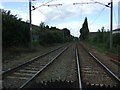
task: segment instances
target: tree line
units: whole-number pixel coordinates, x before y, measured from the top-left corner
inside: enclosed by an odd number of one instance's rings
[[[109,30],[105,30],[104,26],[103,28],[102,26],[101,31],[99,28],[95,35],[92,35],[87,38],[87,41],[94,44],[95,45],[101,46],[101,45],[108,49],[110,48],[109,44],[110,46],[110,31]],[[113,48],[120,48],[120,41],[119,43],[120,39],[120,33],[114,33],[116,34],[112,34],[113,39],[112,37],[113,41]]]
[[[17,17],[17,15],[12,15],[10,11],[5,11],[7,10],[0,9],[0,12],[2,12],[2,44],[3,48],[16,47],[29,47],[30,41],[30,36],[29,23],[27,22],[22,21],[22,19]],[[33,42],[36,41],[39,43],[37,44],[46,44],[61,43],[70,41],[74,38],[70,33],[69,29],[65,28],[64,29],[60,29],[55,27],[50,27],[43,22],[42,23],[41,21],[40,26],[31,25],[33,26],[32,35]]]
[[[91,35],[92,32],[89,32],[89,30],[87,18],[85,18],[84,22],[81,29],[80,30],[80,37],[79,37],[81,41],[84,41],[95,46],[100,47],[98,48],[103,48],[109,50],[110,48],[110,31],[109,30],[105,30],[105,28],[103,27],[96,32],[95,32]],[[114,33],[116,34],[112,34],[112,35],[113,43],[112,41],[113,47],[112,52],[119,53],[120,53],[120,33]]]
[[[29,41],[30,43],[30,39],[29,36],[30,38],[29,25],[27,22],[20,21],[23,19],[17,17],[17,15],[12,15],[10,11],[8,11],[1,9],[3,10],[0,10],[1,13],[2,11],[2,44],[3,48],[5,47],[9,48],[7,47],[18,46],[23,46],[28,47]]]
[[[61,29],[54,27],[49,27],[47,24],[46,26],[44,22],[41,22],[39,28],[35,30],[33,30],[32,34],[34,35],[32,36],[37,35],[38,36],[37,40],[39,41],[39,44],[44,44],[42,45],[46,44],[61,43],[68,42],[72,40],[73,40],[74,37],[71,35],[69,29],[65,28]]]

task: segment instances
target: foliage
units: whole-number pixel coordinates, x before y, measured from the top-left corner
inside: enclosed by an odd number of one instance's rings
[[[0,10],[0,13],[1,11],[3,16],[2,19],[3,26],[1,27],[3,28],[2,35],[2,40],[3,48],[14,47],[28,47],[30,43],[30,38],[29,23],[21,21],[21,18],[18,18],[17,15],[12,15],[10,11]],[[66,28],[62,29],[59,29],[55,27],[50,27],[43,22],[42,23],[41,21],[40,26],[38,26],[32,25],[32,40],[33,38],[32,42],[33,46],[36,46],[38,44],[44,44],[42,45],[46,44],[61,43],[70,41],[74,38],[70,35],[70,31]]]
[[[103,26],[100,31],[99,29],[98,31],[95,35],[91,35],[84,41],[86,42],[97,47],[98,47],[98,49],[106,52],[110,52],[118,54],[119,53],[120,55],[120,33],[113,34],[113,47],[111,51],[110,48],[110,42],[109,44],[110,40],[110,32],[108,31],[106,32]]]
[[[2,40],[3,48],[5,47],[20,46],[27,47],[29,44],[30,39],[28,38],[30,37],[29,30],[29,24],[26,23],[21,21],[21,18],[17,18],[16,16],[18,15],[12,15],[10,11],[0,10],[1,13],[2,11],[2,24],[3,22],[2,27]]]
[[[67,42],[72,40],[72,38],[70,34],[70,31],[66,28],[65,28],[61,30],[55,27],[48,28],[50,27],[47,25],[45,26],[43,27],[45,28],[41,28],[40,26],[40,29],[35,31],[38,36],[39,34],[39,43],[44,45],[47,44],[60,43]]]
[[[113,35],[113,43],[114,47],[120,46],[120,33],[117,33]]]
[[[81,29],[80,30],[80,34],[81,32],[80,38],[81,40],[85,40],[87,38],[89,31],[87,19],[86,17],[85,20],[83,24]]]

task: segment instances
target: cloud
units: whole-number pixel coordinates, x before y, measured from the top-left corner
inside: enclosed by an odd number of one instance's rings
[[[62,28],[66,28],[70,29],[72,35],[77,36],[79,36],[79,31],[84,21],[84,18],[82,21],[78,20],[74,20],[75,17],[79,17],[84,16],[94,15],[102,10],[104,6],[103,6],[99,4],[91,4],[93,5],[89,4],[81,5],[82,4],[77,5],[73,5],[73,3],[77,3],[92,2],[92,0],[53,0],[53,1],[49,3],[49,5],[62,4],[62,6],[42,6],[37,9],[33,11],[32,12],[32,23],[36,25],[39,25],[41,21],[42,21],[49,25],[55,26],[62,29]],[[29,20],[29,13],[27,12],[21,11],[23,10],[19,11],[21,10],[12,9],[13,14],[16,14],[25,21]],[[90,31],[98,31],[95,29],[101,29],[102,26],[104,26],[108,28],[109,25],[99,24],[95,24],[97,25],[90,25],[89,27]],[[39,2],[32,2],[32,6],[33,4],[36,8],[37,7],[44,4],[45,3],[51,0],[36,0]],[[102,3],[107,4],[111,1],[109,0],[95,0],[93,1],[97,1]],[[117,6],[119,0],[113,0],[114,2],[114,6]]]
[[[66,24],[66,22],[58,24],[52,24],[49,26],[54,26],[59,28],[62,29],[66,27],[70,30],[71,34],[72,35],[78,37],[79,37],[80,33],[79,31],[81,27],[82,29],[82,25],[84,21],[70,21],[72,22],[67,22]],[[107,29],[109,28],[109,25],[99,24],[93,25],[89,25],[88,23],[89,31],[91,32],[95,32],[99,30],[97,29],[102,29],[100,28],[104,26],[106,30]],[[113,26],[116,27],[116,25]]]
[[[78,12],[81,10],[78,10],[75,8],[67,4],[67,6],[64,2],[63,6],[54,6],[46,7],[48,6],[43,6],[39,8],[39,11],[36,10],[38,9],[34,10],[37,11],[33,13],[36,14],[36,15],[42,13],[40,14],[44,15],[44,19],[43,20],[47,23],[51,22],[64,21],[64,19],[66,19],[72,16],[76,16],[80,14]],[[41,3],[38,3],[35,5],[36,7],[41,5]]]
[[[49,25],[51,26],[55,26],[59,28],[61,28],[61,29],[66,27],[66,28],[70,29],[72,35],[77,36],[78,38],[79,34],[79,31],[84,21],[80,22],[81,21],[75,21],[74,18],[75,17],[83,15],[89,15],[93,14],[92,15],[96,14],[96,13],[101,11],[102,8],[103,10],[103,6],[99,4],[95,4],[91,5],[92,4],[88,5],[90,4],[84,5],[74,5],[72,4],[78,2],[76,3],[92,2],[91,0],[86,0],[82,1],[78,0],[58,0],[54,1],[50,3],[49,4],[49,5],[58,4],[62,4],[62,6],[48,6],[50,7],[45,6],[41,6],[38,10],[32,11],[33,12],[32,15],[33,16],[32,19],[34,24],[39,25],[41,21],[43,21]],[[90,25],[89,27],[90,31],[94,32],[101,28],[103,25],[105,28],[109,28],[109,25],[101,24],[97,24],[95,25]],[[106,4],[107,4],[111,1],[109,0],[97,0],[99,2]],[[34,6],[37,7],[43,4],[38,2],[39,3],[35,3]],[[68,22],[66,22],[64,21],[68,19],[73,18],[73,20]],[[117,0],[115,1],[114,2],[114,6],[118,4],[118,0]],[[59,21],[59,24],[55,24],[56,22],[58,23]],[[97,1],[95,0],[93,0],[95,1]]]
[[[118,24],[117,27],[120,28],[120,24]]]
[[[25,12],[20,10],[14,9],[7,9],[5,10],[10,10],[13,15],[17,15],[18,18],[22,18],[23,21],[25,21],[29,19],[28,17],[28,13]]]
[[[38,25],[42,22],[46,21],[45,20],[45,18],[43,14],[41,14],[43,13],[38,10],[34,10],[36,11],[32,11],[32,23]]]
[[[72,17],[79,16],[82,14],[83,15],[87,15],[94,14],[100,11],[103,7],[102,5],[98,4],[94,4],[90,5],[92,4],[88,4],[80,5],[82,4],[76,5],[74,5],[72,4],[77,2],[78,3],[93,2],[92,0],[86,0],[82,1],[78,0],[59,0],[51,2],[48,4],[46,5],[53,5],[54,3],[54,6],[48,6],[50,7],[45,6],[41,6],[39,9],[40,11],[35,10],[37,11],[33,14],[36,14],[37,16],[37,12],[39,15],[41,10],[42,13],[41,14],[45,16],[44,17],[43,16],[41,17],[40,16],[41,20],[45,20],[44,21],[47,23],[52,22],[56,22],[63,21],[68,18]],[[97,1],[105,4],[109,4],[107,3],[110,2],[110,0],[97,0]],[[33,6],[37,7],[43,4],[44,3],[39,3],[39,2],[37,3]],[[118,0],[117,0],[113,2],[115,3],[113,4],[117,5]],[[62,6],[55,6],[55,4],[62,4]],[[42,17],[45,18],[43,19],[42,19]]]
[[[0,9],[3,9],[4,8],[1,2],[0,4]]]
[[[0,2],[28,2],[28,0],[0,0]]]
[[[103,6],[99,5],[100,4],[86,5],[74,5],[72,4],[77,2],[78,3],[88,2],[92,2],[92,0],[83,0],[85,1],[81,0],[83,1],[77,0],[53,0],[53,1],[49,3],[49,5],[58,4],[62,4],[62,6],[52,6],[48,7],[46,6],[42,6],[39,8],[33,11],[32,12],[32,23],[38,25],[39,25],[41,21],[42,21],[49,24],[49,23],[53,22],[51,23],[56,22],[64,22],[64,20],[69,18],[73,18],[77,16],[86,15],[94,14],[100,11]],[[15,12],[13,13],[17,13],[18,16],[22,18],[26,21],[27,20],[29,20],[29,13],[25,13],[25,12],[18,10],[20,11],[16,10],[11,10]],[[38,2],[33,2],[33,4],[36,8],[37,7],[47,2],[49,0],[45,0],[47,1],[43,3],[40,3],[39,0],[37,0]],[[109,0],[96,0],[99,2],[107,4],[107,3],[111,1]],[[115,2],[115,3],[119,0],[117,0],[113,2]],[[25,1],[27,0],[22,0]]]
[[[24,21],[28,21],[29,19],[29,14],[27,13],[23,13],[21,16],[22,20]]]
[[[74,21],[69,22],[65,23],[65,22],[58,24],[52,24],[49,26],[54,26],[59,28],[62,29],[67,27],[70,31],[71,33],[71,35],[79,37],[80,33],[79,31],[81,27],[80,25],[84,22]]]
[[[23,10],[12,9],[4,8],[3,6],[3,10],[4,9],[11,12],[13,16],[14,15],[17,15],[18,18],[22,18],[22,21],[26,21],[29,20],[29,13],[22,11]],[[0,6],[1,8],[1,4]]]

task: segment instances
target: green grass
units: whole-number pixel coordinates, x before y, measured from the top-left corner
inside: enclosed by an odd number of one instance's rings
[[[94,46],[99,52],[103,53],[107,53],[115,55],[120,55],[120,46],[115,46],[117,47],[113,46],[111,50],[109,49],[109,45],[105,43],[99,43],[93,42],[89,40],[87,40],[83,42],[86,43],[86,44]]]
[[[32,41],[32,47],[31,48],[27,47],[17,47],[3,48],[2,51],[2,57],[3,63],[10,60],[14,59],[21,56],[21,55],[26,54],[26,55],[30,53],[38,53],[39,52],[40,53],[47,52],[60,45],[61,45],[61,43],[57,43],[48,45],[40,45],[38,41],[37,40],[33,40],[35,41]]]
[[[39,41],[37,40],[32,40],[32,47],[40,46],[39,45]]]

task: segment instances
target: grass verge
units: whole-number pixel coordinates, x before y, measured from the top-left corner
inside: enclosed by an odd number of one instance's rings
[[[109,49],[109,45],[105,43],[97,43],[89,41],[85,40],[87,41],[83,41],[84,43],[95,47],[99,52],[107,54],[111,54],[116,56],[120,56],[120,46],[119,46],[114,47],[113,45],[112,49]]]

